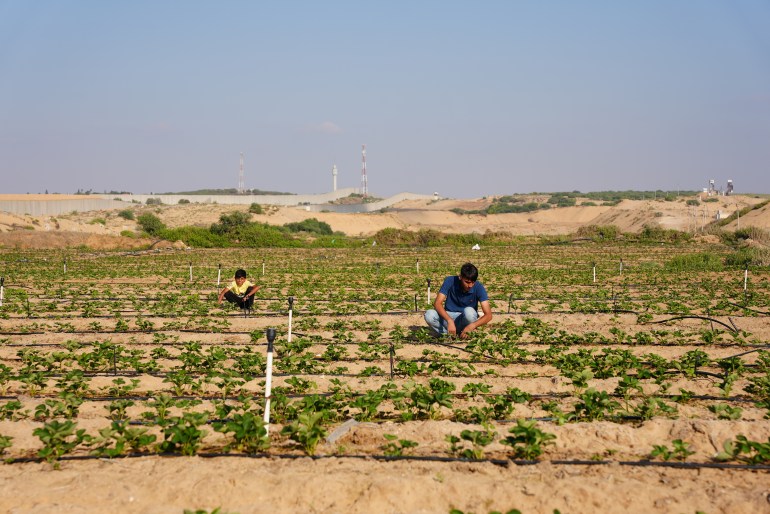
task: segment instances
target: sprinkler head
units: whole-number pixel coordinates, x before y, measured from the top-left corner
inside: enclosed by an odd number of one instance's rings
[[[266,331],[266,335],[269,343],[272,344],[276,337],[276,329],[274,328],[268,328]]]
[[[0,277],[0,286],[3,286],[4,284],[4,277]]]
[[[293,296],[289,296],[291,297],[288,297],[289,308],[292,309],[295,298]]]
[[[428,287],[430,287],[431,283],[431,279],[429,278],[428,277],[427,282]]]

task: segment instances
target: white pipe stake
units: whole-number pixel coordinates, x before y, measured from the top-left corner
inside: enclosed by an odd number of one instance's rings
[[[262,267],[262,275],[266,274],[265,273],[265,263],[263,260]]]
[[[0,285],[0,306],[1,308],[3,304],[4,292],[4,286],[2,285]]]
[[[749,268],[746,268],[744,274],[744,292],[748,291],[747,290],[748,269]],[[0,304],[1,306],[1,302]]]
[[[219,264],[217,280],[217,288],[219,288],[221,279],[221,264]]]
[[[265,398],[265,410],[263,419],[265,424],[266,433],[269,433],[270,408],[271,400],[272,374],[273,354],[273,342],[275,338],[275,329],[269,327],[267,330],[268,345],[267,352],[266,375]]]
[[[288,324],[288,333],[287,338],[288,342],[292,342],[292,325],[293,309],[294,297],[289,297],[289,301]]]
[[[593,269],[593,281],[595,284],[596,280],[596,267],[594,264]]]
[[[419,273],[420,263],[419,264],[419,259],[417,259],[416,264],[416,269],[417,273]]]

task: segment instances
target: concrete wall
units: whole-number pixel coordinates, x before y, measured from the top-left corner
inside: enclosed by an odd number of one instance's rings
[[[26,214],[34,216],[53,216],[71,213],[72,211],[83,212],[101,210],[124,209],[130,207],[133,201],[145,205],[148,198],[158,199],[165,205],[177,205],[182,198],[194,203],[208,203],[246,205],[256,203],[263,205],[296,206],[301,209],[311,212],[320,212],[324,211],[346,213],[374,212],[392,205],[403,200],[422,199],[433,199],[433,195],[422,195],[410,193],[401,193],[386,199],[371,203],[346,205],[332,205],[328,202],[353,195],[359,190],[352,188],[347,188],[328,193],[313,195],[145,195],[114,195],[109,199],[100,196],[90,195],[75,199],[0,200],[0,211],[22,215]],[[119,197],[122,201],[114,200]]]
[[[47,216],[53,216],[70,213],[74,211],[81,212],[85,212],[97,210],[105,210],[126,208],[125,202],[123,202],[101,198],[94,198],[84,197],[83,199],[45,200],[4,200],[0,201],[0,211],[3,211],[18,215]]]
[[[360,204],[342,205],[310,205],[297,207],[306,211],[315,212],[321,212],[326,211],[340,213],[355,213],[374,212],[387,207],[404,200],[434,200],[434,195],[423,195],[411,193],[401,193],[376,202]]]
[[[256,203],[263,205],[271,205],[286,206],[299,205],[307,203],[314,204],[321,204],[336,200],[358,192],[355,188],[346,188],[332,192],[320,194],[294,195],[143,195],[114,195],[113,198],[119,198],[125,202],[137,201],[145,205],[148,198],[159,199],[163,204],[176,205],[182,198],[193,203],[213,203],[229,205],[249,205]]]

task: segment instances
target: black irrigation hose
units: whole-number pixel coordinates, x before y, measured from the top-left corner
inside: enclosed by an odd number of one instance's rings
[[[761,314],[766,316],[770,316],[770,312],[765,312],[761,311],[737,304],[736,303],[727,301],[726,303],[742,309],[745,310],[756,313]]]
[[[634,461],[586,460],[525,460],[503,459],[469,459],[457,457],[405,455],[398,456],[376,455],[317,455],[295,454],[241,454],[206,452],[194,454],[199,458],[232,458],[301,460],[308,459],[315,461],[334,459],[369,460],[385,462],[435,462],[446,463],[491,464],[498,466],[526,466],[544,464],[555,466],[602,466],[614,464],[631,467],[657,467],[696,470],[707,469],[758,471],[770,471],[770,464],[742,464],[703,462]],[[155,456],[165,458],[184,458],[184,455],[168,453],[131,453],[117,457],[109,458],[91,455],[63,456],[57,460],[64,462],[71,461],[114,460]],[[43,463],[45,459],[37,457],[22,457],[5,460],[7,464],[22,463]]]
[[[716,323],[722,325],[729,331],[736,334],[739,330],[735,326],[731,326],[719,320],[709,317],[705,316],[691,315],[683,315],[677,316],[664,320],[654,321],[650,321],[643,324],[660,324],[678,320],[683,319],[698,319],[708,321],[712,323]]]

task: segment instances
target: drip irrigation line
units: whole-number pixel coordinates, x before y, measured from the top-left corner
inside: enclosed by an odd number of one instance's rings
[[[733,333],[737,333],[738,329],[723,322],[719,320],[709,317],[705,316],[691,315],[683,315],[677,316],[664,320],[654,321],[650,321],[642,324],[660,324],[678,320],[683,319],[698,319],[715,323],[719,324],[723,326],[729,331]]]
[[[727,304],[732,305],[739,308],[767,316],[770,316],[770,312],[767,312],[761,311],[737,304],[733,302],[726,301]]]
[[[317,455],[260,453],[256,454],[209,452],[197,452],[194,457],[207,459],[220,458],[270,459],[293,460],[301,460],[310,459],[314,461],[333,460],[371,460],[383,462],[428,462],[478,464],[491,464],[504,467],[515,466],[529,466],[543,464],[554,466],[598,466],[617,465],[629,467],[654,467],[690,470],[711,469],[743,471],[770,471],[770,464],[745,464],[706,462],[678,462],[641,460],[637,461],[585,460],[578,459],[566,460],[562,459],[546,460],[492,459],[494,458],[474,459],[454,457],[419,455],[411,455],[391,456],[375,454]],[[59,458],[60,462],[90,461],[94,460],[109,461],[156,456],[163,458],[181,458],[190,457],[175,453],[127,453],[127,454],[111,458],[95,455],[66,455]],[[7,464],[22,463],[43,463],[45,459],[38,457],[19,457],[6,460]]]

